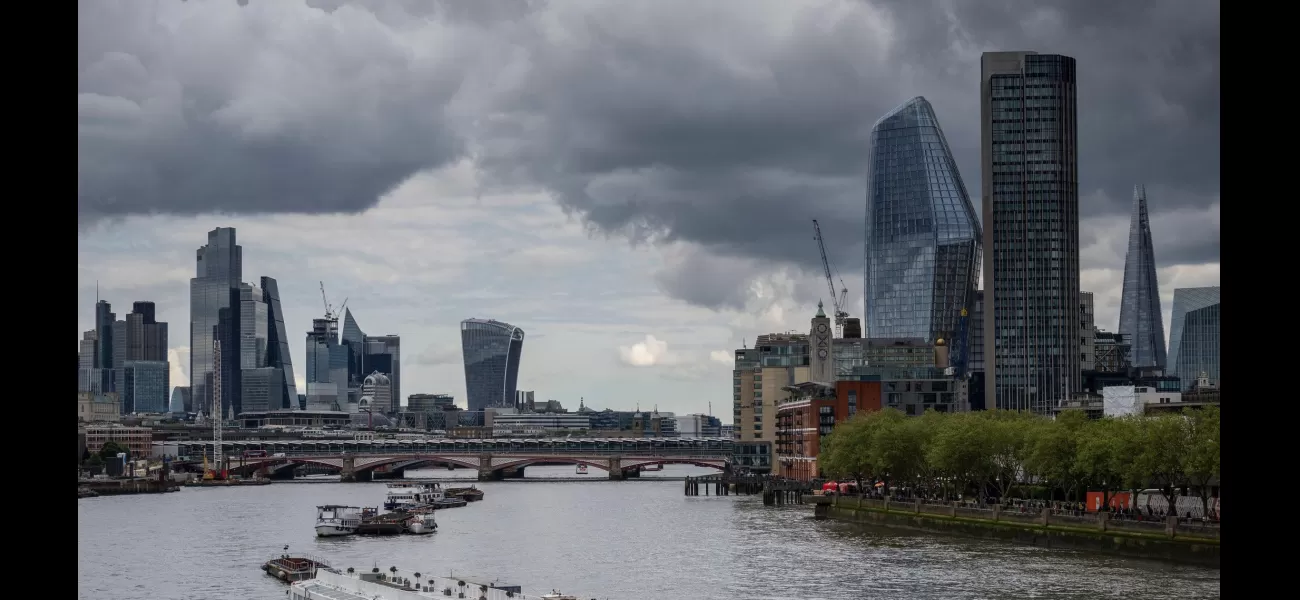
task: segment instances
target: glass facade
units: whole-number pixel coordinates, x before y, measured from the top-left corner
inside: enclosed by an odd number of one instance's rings
[[[278,283],[275,279],[264,276],[260,278],[261,288],[267,308],[267,366],[280,368],[283,375],[280,379],[280,386],[270,402],[279,408],[290,409],[298,406],[298,396],[293,368],[290,356],[289,344],[278,289]]]
[[[915,97],[877,120],[871,134],[865,240],[865,279],[866,335],[870,338],[919,338],[931,342],[939,338],[952,339],[962,310],[971,308],[980,262],[980,232],[976,214],[931,104],[922,97]]]
[[[1118,331],[1131,341],[1131,358],[1133,367],[1166,367],[1165,339],[1153,246],[1148,216],[1147,200],[1144,186],[1139,185],[1134,187],[1134,200],[1125,265]]]
[[[170,366],[166,361],[141,361],[129,360],[124,362],[121,370],[122,392],[120,396],[123,414],[140,413],[162,413],[168,411],[168,401]]]
[[[365,350],[365,334],[360,328],[349,309],[344,308],[344,316],[341,337],[341,343],[349,348],[348,362],[349,378],[350,383],[359,382],[364,375],[364,365],[363,358]]]
[[[1205,373],[1211,384],[1218,386],[1220,381],[1220,287],[1180,288],[1174,290],[1168,358],[1168,370],[1170,374],[1180,376],[1184,390],[1192,387],[1201,373]]]
[[[984,249],[986,404],[1000,409],[1029,410],[1043,415],[1081,388],[1077,135],[1076,62],[1071,57],[1023,52],[992,52],[982,55],[981,108],[981,173]]]
[[[467,407],[469,411],[480,411],[486,408],[503,407],[512,407],[517,389],[517,379],[520,359],[525,335],[523,330],[510,324],[493,320],[477,319],[468,319],[461,322],[462,346],[466,381]]]
[[[400,354],[400,336],[394,335],[371,336],[367,335],[364,338],[364,354],[362,358],[362,369],[366,374],[377,371],[388,375],[392,386],[393,398],[400,399],[400,383],[401,379]],[[345,326],[344,334],[348,334]]]
[[[240,288],[240,369],[255,369],[267,366],[267,350],[269,327],[269,312],[263,291],[257,287],[243,283]]]
[[[236,242],[236,231],[232,228],[218,228],[208,232],[208,243],[196,251],[196,276],[190,282],[190,377],[192,386],[191,405],[186,407],[187,412],[196,408],[202,412],[210,411],[212,400],[209,380],[214,365],[213,346],[221,309],[228,309],[238,301],[238,291],[242,276],[242,249]],[[229,341],[239,347],[234,338]]]

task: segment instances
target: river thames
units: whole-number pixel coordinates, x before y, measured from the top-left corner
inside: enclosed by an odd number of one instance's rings
[[[316,538],[313,530],[316,504],[379,505],[386,494],[382,483],[355,484],[298,482],[229,489],[188,488],[173,494],[106,497],[79,500],[79,598],[99,600],[237,600],[285,598],[286,586],[263,574],[259,565],[287,544],[292,551],[320,555],[335,566],[380,567],[501,579],[537,594],[556,588],[579,597],[622,600],[737,599],[984,599],[1014,597],[1049,599],[1133,598],[1182,600],[1220,597],[1220,571],[1072,551],[922,534],[870,531],[829,521],[813,522],[811,506],[764,507],[759,496],[685,497],[681,481],[604,481],[603,473],[593,470],[592,481],[479,483],[485,500],[437,513],[439,532],[428,536]],[[572,467],[529,467],[527,477],[574,477]],[[659,476],[709,473],[695,468],[669,466]],[[412,474],[418,476],[470,474],[463,471]]]

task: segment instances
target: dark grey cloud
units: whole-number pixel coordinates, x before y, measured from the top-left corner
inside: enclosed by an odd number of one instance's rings
[[[978,91],[980,51],[1021,49],[1068,54],[1079,60],[1081,216],[1126,215],[1135,182],[1166,190],[1150,204],[1156,219],[1178,209],[1205,208],[1219,190],[1219,65],[1218,2],[1160,2],[876,0],[597,3],[419,2],[412,0],[312,0],[319,13],[349,25],[328,36],[302,24],[273,37],[244,22],[271,24],[279,13],[314,22],[285,3],[250,3],[227,29],[246,33],[223,60],[168,55],[179,32],[202,43],[202,31],[172,24],[162,32],[137,10],[99,8],[95,27],[80,25],[81,154],[79,203],[84,213],[191,212],[210,209],[284,211],[359,210],[411,172],[469,154],[494,184],[544,186],[568,212],[584,220],[593,233],[645,243],[684,241],[699,246],[699,259],[669,266],[654,278],[665,292],[703,306],[736,306],[758,261],[789,264],[815,274],[820,267],[809,221],[821,220],[832,259],[845,275],[860,271],[868,133],[876,118],[912,96],[925,95],[935,107],[969,189],[978,190]],[[111,129],[131,110],[148,115],[157,103],[167,107],[145,127]],[[276,70],[231,67],[273,60],[302,67],[309,77]],[[1208,258],[1207,245],[1189,242],[1186,251],[1170,246],[1179,261]],[[454,37],[430,50],[410,42],[417,31],[421,40]],[[344,90],[341,101],[323,108],[314,99]],[[155,99],[177,89],[179,110]],[[361,86],[370,64],[386,75]],[[736,258],[731,271],[702,257]],[[240,119],[212,118],[238,105]],[[300,83],[317,83],[311,94],[293,94]],[[110,3],[82,2],[82,24],[91,8]],[[206,25],[226,23],[214,8]]]

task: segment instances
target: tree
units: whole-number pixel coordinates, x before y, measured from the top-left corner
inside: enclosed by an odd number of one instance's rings
[[[1129,441],[1133,436],[1133,421],[1126,418],[1106,418],[1091,424],[1085,429],[1078,441],[1076,464],[1080,474],[1086,484],[1103,492],[1102,506],[1109,507],[1112,492],[1121,489],[1126,480],[1127,466],[1129,457],[1125,455]]]
[[[1060,413],[1055,420],[1049,420],[1038,424],[1027,437],[1028,452],[1025,464],[1026,472],[1049,483],[1053,487],[1061,490],[1066,499],[1077,499],[1075,493],[1082,480],[1077,461],[1079,440],[1085,429],[1092,423],[1082,410],[1067,410]]]
[[[1030,449],[1029,443],[1031,428],[1039,426],[1048,421],[1025,413],[993,410],[979,413],[990,453],[989,478],[999,493],[999,498],[1005,498],[1011,489],[1021,478]]]
[[[86,463],[90,467],[101,467],[104,462],[102,458],[99,454],[93,454]]]
[[[988,442],[987,421],[972,413],[955,413],[944,419],[936,430],[932,442],[927,451],[927,459],[932,463],[941,479],[945,494],[950,482],[960,483],[962,490],[972,484],[979,484],[979,496],[982,501],[985,494],[985,485],[994,471]]]
[[[81,458],[81,461],[84,465],[91,457],[91,453],[89,448],[84,448]]]
[[[833,478],[851,477],[859,481],[862,477],[871,472],[871,466],[869,462],[865,423],[870,418],[868,413],[859,413],[852,418],[836,426],[832,432],[823,440],[818,461],[820,470]]]
[[[1172,514],[1177,514],[1177,502],[1175,486],[1183,484],[1186,480],[1184,469],[1186,457],[1190,449],[1190,426],[1188,417],[1180,415],[1166,415],[1131,421],[1135,433],[1127,440],[1130,459],[1125,470],[1126,478],[1134,488],[1143,488],[1149,485],[1160,489]]]
[[[1202,501],[1203,515],[1209,515],[1210,482],[1218,480],[1220,473],[1220,407],[1212,406],[1193,412],[1190,417],[1188,446],[1183,458],[1184,462],[1183,469],[1188,481],[1197,491]]]
[[[98,453],[101,458],[106,461],[116,457],[120,453],[126,453],[129,459],[130,455],[130,451],[128,447],[115,441],[109,440],[111,441],[106,442]]]

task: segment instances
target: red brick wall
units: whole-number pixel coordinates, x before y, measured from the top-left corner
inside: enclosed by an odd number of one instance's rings
[[[837,381],[836,386],[836,414],[837,420],[848,417],[848,395],[850,390],[857,391],[857,408],[858,412],[881,410],[882,404],[881,383],[876,381]]]

